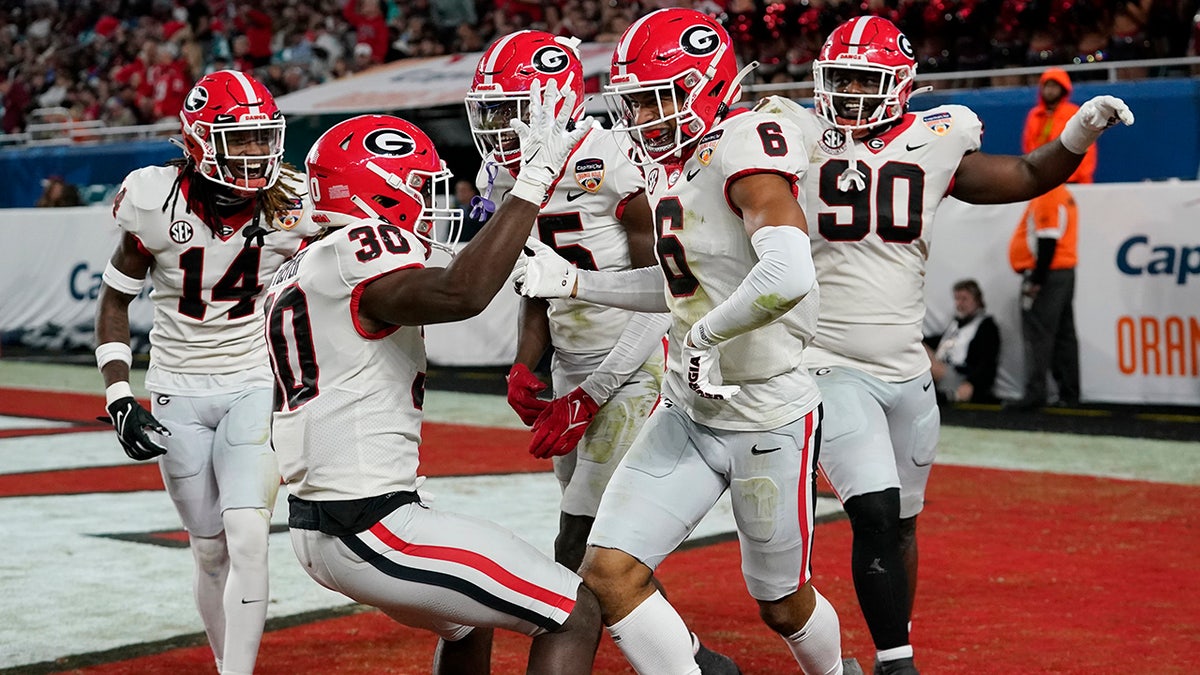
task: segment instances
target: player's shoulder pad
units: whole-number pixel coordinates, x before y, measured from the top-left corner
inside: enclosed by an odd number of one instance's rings
[[[761,169],[798,174],[807,168],[807,154],[801,129],[790,117],[751,110],[732,116],[700,139],[697,144],[696,155],[700,162],[705,164],[712,163],[721,167],[725,175],[732,176],[740,172]],[[712,156],[705,162],[707,155]]]
[[[132,207],[137,209],[161,211],[164,202],[175,185],[180,169],[175,166],[151,166],[135,170],[128,174],[122,184],[121,189],[124,195],[115,210]]]
[[[347,285],[353,287],[364,281],[401,269],[425,266],[429,250],[426,244],[409,230],[370,218],[354,221],[328,234],[318,244],[331,247],[336,258],[341,277]]]
[[[933,136],[957,141],[963,145],[963,152],[977,151],[981,145],[983,127],[981,121],[975,113],[964,105],[949,104],[922,111],[912,112],[914,116],[913,126],[918,129],[926,129]]]

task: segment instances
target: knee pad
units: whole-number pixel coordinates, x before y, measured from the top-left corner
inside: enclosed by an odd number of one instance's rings
[[[843,507],[849,518],[853,531],[865,533],[880,533],[896,529],[900,521],[900,488],[889,488],[883,491],[864,494],[846,500]]]
[[[214,537],[200,537],[189,534],[189,543],[197,569],[200,573],[211,576],[221,574],[228,562],[228,550],[224,533]]]
[[[265,509],[246,509],[228,509],[222,515],[225,528],[225,538],[230,556],[239,560],[266,560],[270,527],[270,513]]]

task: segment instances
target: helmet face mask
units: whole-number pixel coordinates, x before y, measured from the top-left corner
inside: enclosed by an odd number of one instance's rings
[[[543,31],[523,30],[501,38],[485,51],[477,65],[471,87],[465,99],[465,104],[474,142],[482,158],[513,168],[519,165],[521,155],[518,137],[509,124],[513,118],[528,122],[531,102],[530,90],[534,81],[544,86],[553,80],[561,91],[574,90],[577,104],[572,116],[577,120],[582,116],[584,103],[582,63],[576,50],[578,39],[559,37]]]
[[[511,120],[516,119],[529,123],[529,95],[518,95],[480,96],[468,99],[466,103],[469,123],[471,127],[473,139],[480,154],[484,159],[491,158],[502,165],[515,165],[521,158],[519,139],[510,124]]]
[[[314,209],[335,226],[367,218],[381,220],[410,231],[429,246],[452,254],[462,231],[463,214],[461,209],[450,208],[452,175],[438,155],[432,141],[416,126],[402,119],[384,115],[362,115],[337,124],[320,137],[309,152],[306,163]]]
[[[831,34],[814,63],[814,96],[816,111],[837,127],[850,131],[868,129],[891,123],[905,114],[913,88],[916,71],[915,55],[909,41],[890,21],[877,17],[869,16],[856,18],[840,26]]]
[[[625,132],[640,151],[633,160],[638,163],[683,158],[687,149],[715,125],[740,94],[740,78],[728,33],[715,20],[702,13],[682,8],[666,8],[650,13],[630,26],[619,40],[604,97],[617,131]]]
[[[248,75],[235,71],[219,71],[201,78],[189,93],[180,112],[185,150],[202,177],[243,194],[271,188],[277,180],[281,169],[284,149],[285,122],[271,95],[262,84]]]

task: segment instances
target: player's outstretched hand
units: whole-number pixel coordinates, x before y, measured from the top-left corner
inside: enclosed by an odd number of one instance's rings
[[[566,395],[550,402],[548,406],[539,416],[533,426],[533,437],[530,444],[530,453],[539,458],[548,458],[565,455],[575,448],[597,413],[599,406],[585,391],[578,387]]]
[[[1093,98],[1084,103],[1067,122],[1059,138],[1061,144],[1074,154],[1084,154],[1105,129],[1120,123],[1131,126],[1134,122],[1134,115],[1126,103],[1119,98],[1107,95],[1102,95]]]
[[[507,400],[511,408],[515,411],[526,426],[532,426],[540,414],[549,406],[550,402],[537,398],[537,394],[546,389],[546,385],[523,364],[519,363],[513,365],[506,379],[507,383]]]
[[[113,401],[107,407],[110,417],[97,419],[108,421],[113,425],[125,453],[132,459],[139,461],[148,460],[167,453],[166,449],[148,436],[147,430],[167,436],[172,435],[151,413],[141,406],[133,396],[127,396]]]
[[[524,252],[519,258],[511,278],[515,291],[523,296],[533,298],[571,298],[576,289],[578,270],[575,265],[561,257],[551,248],[533,236],[527,240]]]
[[[509,194],[541,206],[549,188],[558,177],[570,153],[583,137],[594,127],[593,118],[584,118],[572,124],[572,117],[576,103],[576,95],[569,87],[565,93],[560,92],[555,81],[548,82],[543,89],[536,79],[531,86],[530,118],[528,124],[519,119],[511,120],[510,125],[517,133],[521,149],[521,166],[516,184]]]
[[[1100,95],[1089,100],[1082,105],[1077,114],[1084,127],[1096,131],[1102,131],[1119,123],[1123,123],[1127,126],[1134,124],[1134,115],[1128,106],[1122,99],[1107,95]]]

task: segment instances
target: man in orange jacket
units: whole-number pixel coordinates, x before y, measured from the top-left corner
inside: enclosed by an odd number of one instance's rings
[[[1010,242],[1010,262],[1014,270],[1023,275],[1022,294],[1022,318],[1027,379],[1023,398],[1011,406],[1018,409],[1035,409],[1047,403],[1047,371],[1051,372],[1057,384],[1060,404],[1078,403],[1080,390],[1077,341],[1072,307],[1077,257],[1077,206],[1066,185],[1061,185],[1030,202]],[[1052,67],[1041,76],[1039,102],[1028,113],[1022,140],[1023,150],[1026,154],[1057,138],[1070,118],[1080,107],[1068,101],[1072,88],[1068,73]],[[1096,146],[1091,145],[1077,169],[1069,179],[1068,183],[1092,183],[1096,161]]]

